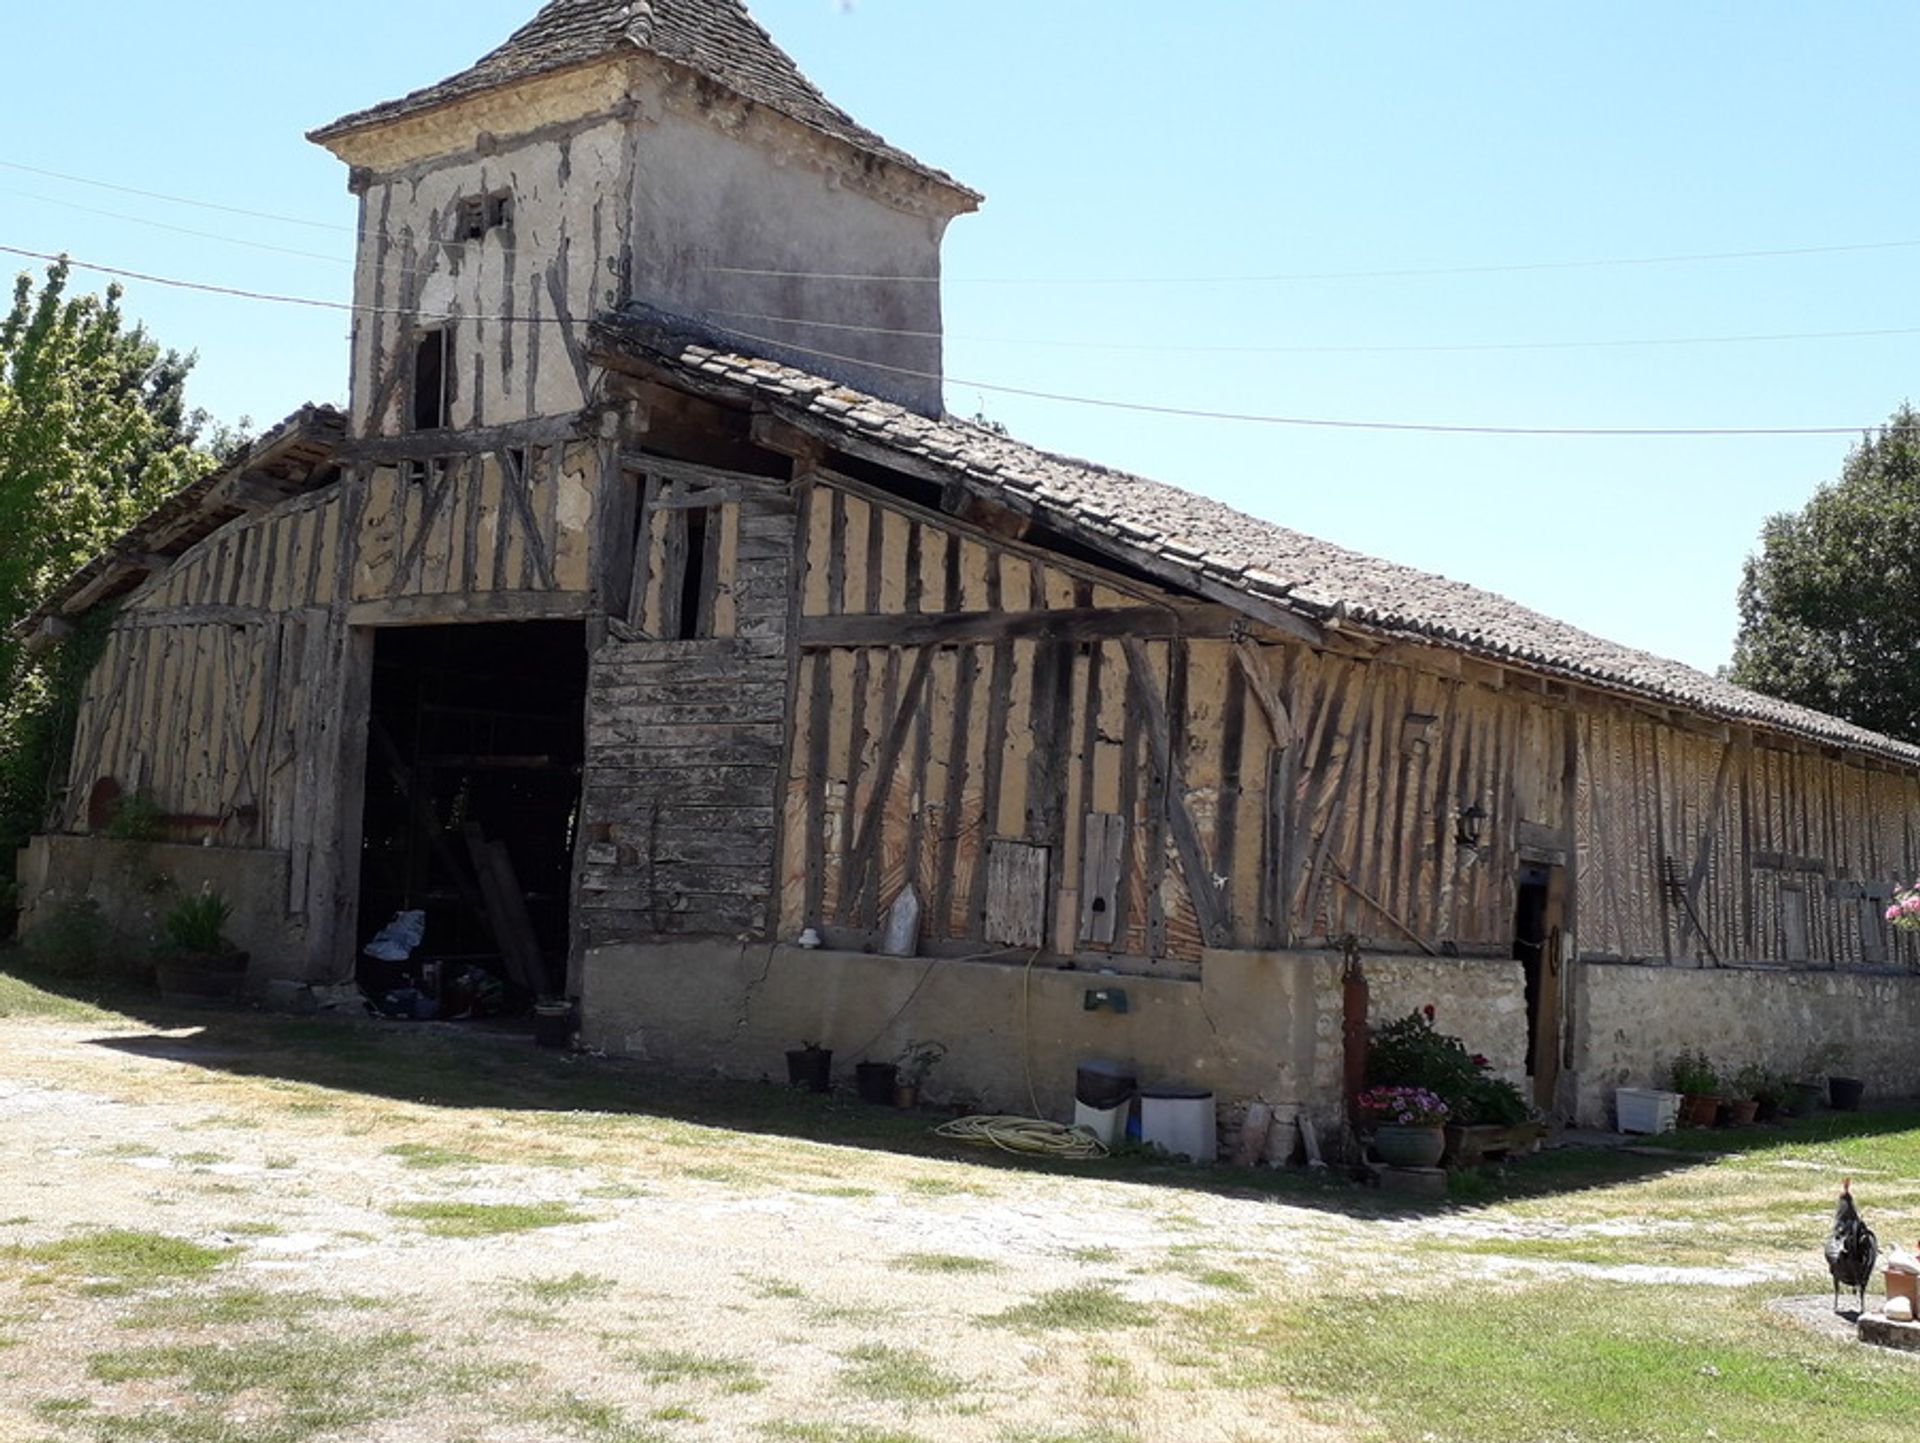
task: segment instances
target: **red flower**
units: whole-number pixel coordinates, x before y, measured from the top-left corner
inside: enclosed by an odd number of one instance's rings
[[[1434,1021],[1436,1013],[1435,1008],[1433,1004],[1427,1004],[1423,1009],[1424,1017],[1430,1022]]]
[[[1472,1064],[1478,1068],[1484,1068],[1490,1065],[1489,1060],[1485,1055],[1475,1054],[1471,1058]]]

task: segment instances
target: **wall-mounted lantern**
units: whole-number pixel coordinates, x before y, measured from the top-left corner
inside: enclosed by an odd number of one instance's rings
[[[1456,817],[1456,844],[1464,849],[1478,849],[1488,813],[1475,801],[1461,810]]]

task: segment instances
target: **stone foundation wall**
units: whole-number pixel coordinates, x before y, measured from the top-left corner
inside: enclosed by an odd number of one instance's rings
[[[1791,969],[1778,967],[1677,968],[1586,962],[1576,966],[1572,1042],[1576,1073],[1575,1116],[1582,1125],[1611,1126],[1614,1089],[1620,1086],[1666,1087],[1670,1061],[1681,1048],[1701,1048],[1724,1073],[1752,1062],[1793,1076],[1821,1049],[1833,1045],[1843,1049],[1843,1060],[1822,1069],[1867,1080],[1870,1096],[1920,1096],[1920,975],[1878,970]]]
[[[303,928],[286,914],[288,857],[285,852],[148,842],[125,842],[96,837],[49,835],[34,838],[18,855],[17,871],[22,903],[20,931],[24,938],[71,901],[92,900],[123,946],[147,950],[158,937],[164,916],[182,897],[211,887],[235,907],[225,934],[251,957],[250,980],[256,986],[272,980],[307,981]]]
[[[836,1073],[848,1076],[858,1060],[892,1061],[910,1040],[939,1041],[950,1049],[925,1088],[933,1102],[963,1097],[992,1111],[1031,1112],[1028,1077],[1042,1116],[1070,1118],[1075,1068],[1084,1058],[1107,1058],[1134,1065],[1144,1082],[1210,1086],[1229,1121],[1252,1099],[1301,1105],[1332,1136],[1341,1120],[1342,962],[1336,953],[1209,952],[1198,981],[980,962],[910,959],[707,940],[613,945],[588,950],[583,969],[583,1029],[590,1045],[688,1071],[747,1078],[784,1078],[784,1050],[815,1041],[834,1049]],[[1432,1004],[1443,1029],[1457,1033],[1510,1076],[1523,1066],[1526,1036],[1521,970],[1516,963],[1369,956],[1366,960],[1375,1022]],[[1129,1011],[1085,1010],[1086,992],[1107,986],[1126,991]]]

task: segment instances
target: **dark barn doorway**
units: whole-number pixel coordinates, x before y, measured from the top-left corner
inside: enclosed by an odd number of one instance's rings
[[[1532,864],[1522,866],[1518,878],[1514,931],[1513,957],[1523,964],[1528,1023],[1526,1070],[1533,1083],[1533,1105],[1549,1113],[1554,1106],[1560,1070],[1561,1028],[1561,928],[1563,868],[1550,865]]]
[[[513,1010],[539,995],[559,996],[566,981],[573,851],[581,786],[587,665],[583,623],[547,621],[381,629],[375,637],[360,885],[358,977],[371,996],[411,987],[452,1016],[472,1010],[476,983],[491,1009]],[[397,914],[417,910],[426,913],[424,941],[404,962],[369,959],[361,949]]]

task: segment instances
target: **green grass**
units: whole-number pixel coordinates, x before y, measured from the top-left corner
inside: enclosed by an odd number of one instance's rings
[[[616,1287],[614,1280],[580,1271],[564,1277],[525,1279],[511,1285],[515,1291],[538,1302],[551,1304],[569,1301],[597,1300],[609,1296]]]
[[[783,1420],[764,1424],[761,1430],[766,1436],[787,1443],[928,1443],[921,1435],[867,1425],[826,1422],[802,1422]]]
[[[634,1422],[619,1405],[569,1394],[523,1407],[521,1412],[526,1421],[557,1429],[567,1436],[589,1440],[593,1443],[653,1443],[664,1435]]]
[[[700,1353],[689,1350],[651,1349],[625,1353],[622,1361],[653,1383],[699,1383],[712,1385],[729,1394],[746,1394],[761,1391],[766,1385],[753,1367],[745,1361],[726,1355]]]
[[[202,1292],[179,1293],[146,1300],[117,1320],[120,1327],[130,1329],[176,1329],[255,1325],[263,1323],[295,1324],[305,1322],[326,1311],[345,1309],[364,1311],[380,1307],[378,1300],[359,1296],[333,1296],[310,1291],[281,1291],[249,1286]]]
[[[1552,1438],[1594,1443],[1638,1443],[1645,1439],[1836,1440],[1865,1443],[1911,1437],[1914,1374],[1912,1361],[1827,1341],[1763,1311],[1757,1290],[1667,1289],[1584,1282],[1517,1290],[1455,1289],[1444,1300],[1324,1300],[1257,1311],[1231,1305],[1189,1315],[1189,1325],[1209,1333],[1221,1384],[1291,1389],[1339,1421],[1357,1407],[1394,1443],[1530,1443]]]
[[[964,1392],[966,1385],[962,1379],[938,1367],[927,1355],[918,1351],[876,1343],[861,1345],[844,1355],[849,1365],[841,1377],[846,1387],[874,1401],[914,1404],[943,1402]]]
[[[80,1234],[63,1240],[13,1249],[14,1256],[62,1275],[92,1278],[106,1284],[95,1291],[128,1291],[205,1277],[235,1258],[239,1249],[210,1247],[167,1234],[123,1229],[101,1229]]]
[[[554,1202],[523,1204],[487,1204],[444,1202],[421,1202],[395,1206],[387,1210],[391,1216],[423,1222],[431,1235],[446,1238],[475,1238],[516,1233],[586,1222],[591,1218],[565,1204]]]
[[[1026,1302],[978,1320],[985,1324],[1027,1330],[1105,1331],[1111,1329],[1147,1326],[1157,1319],[1153,1308],[1127,1300],[1111,1284],[1095,1283],[1066,1287],[1040,1294]]]
[[[435,1394],[465,1391],[476,1386],[471,1371],[450,1365],[444,1355],[424,1358],[420,1336],[400,1331],[339,1335],[298,1329],[282,1337],[132,1348],[95,1353],[88,1361],[88,1377],[105,1385],[149,1385],[189,1393],[191,1398],[137,1412],[89,1415],[80,1421],[101,1443],[303,1443],[318,1436],[359,1434],[376,1421],[402,1416]]]
[[[1002,1265],[991,1259],[959,1254],[935,1252],[910,1252],[896,1257],[891,1264],[894,1268],[910,1272],[930,1274],[972,1274],[998,1272]]]
[[[40,986],[29,980],[30,971],[17,953],[0,952],[0,1019],[36,1019],[73,1024],[125,1024],[127,1018],[100,1005],[79,1000]]]
[[[397,1144],[385,1149],[386,1154],[400,1159],[402,1166],[410,1169],[423,1170],[484,1165],[486,1160],[474,1154],[427,1143],[412,1142]]]

